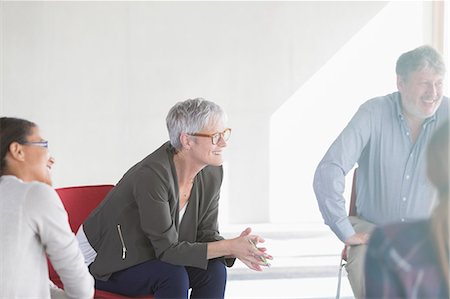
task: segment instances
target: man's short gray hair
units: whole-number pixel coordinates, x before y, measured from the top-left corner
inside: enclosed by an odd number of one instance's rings
[[[396,65],[396,74],[405,80],[407,80],[410,74],[415,71],[421,70],[425,68],[430,68],[437,72],[437,73],[441,75],[445,75],[446,71],[446,67],[441,54],[431,46],[425,45],[402,54],[398,59]]]
[[[208,126],[213,125],[221,121],[226,122],[226,114],[220,106],[213,102],[205,100],[202,98],[196,98],[179,102],[171,108],[166,118],[166,123],[169,134],[171,145],[177,150],[181,149],[180,135],[183,133],[191,134],[200,132]]]

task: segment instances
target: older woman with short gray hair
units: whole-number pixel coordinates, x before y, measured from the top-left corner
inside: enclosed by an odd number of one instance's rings
[[[188,290],[192,289],[190,298],[223,298],[226,284],[226,266],[232,266],[236,257],[251,269],[260,271],[272,257],[255,245],[264,241],[260,236],[250,234],[252,229],[248,228],[235,238],[226,240],[218,232],[218,212],[221,182],[223,178],[222,155],[232,130],[225,126],[227,118],[221,107],[212,102],[198,98],[179,102],[170,109],[166,119],[170,140],[130,169],[108,195],[100,206],[92,212],[77,234],[80,244],[84,249],[86,261],[96,281],[96,288],[131,296],[144,295],[153,295],[157,298],[188,298]]]

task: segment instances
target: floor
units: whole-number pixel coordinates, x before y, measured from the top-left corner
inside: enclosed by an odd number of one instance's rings
[[[274,256],[271,266],[262,272],[256,272],[248,269],[244,264],[239,261],[228,271],[228,278],[226,298],[233,299],[256,298],[260,299],[297,298],[318,298],[323,299],[336,298],[340,257],[343,245],[326,226],[321,223],[301,223],[293,225],[271,224],[239,225],[228,226],[221,229],[222,234],[227,238],[237,236],[246,226],[251,226],[254,233],[260,235],[266,239],[265,246],[270,254]],[[342,299],[354,299],[344,268],[340,294]]]

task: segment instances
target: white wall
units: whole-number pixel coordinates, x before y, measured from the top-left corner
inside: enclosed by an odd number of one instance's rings
[[[1,72],[0,115],[23,117],[37,122],[50,142],[51,150],[57,161],[53,174],[56,186],[104,183],[115,183],[127,169],[166,140],[165,116],[170,107],[178,101],[199,96],[218,102],[228,113],[233,132],[226,165],[226,178],[221,219],[233,223],[268,221],[278,194],[271,191],[271,143],[272,117],[304,85],[386,6],[387,2],[91,2],[5,2],[1,3]],[[300,167],[293,174],[307,181],[308,187],[295,189],[287,195],[292,199],[309,197],[311,176]],[[286,150],[280,155],[305,155],[290,146],[289,139],[281,141]],[[382,33],[373,37],[373,43],[388,47]],[[367,48],[367,57],[376,57],[378,49]],[[392,16],[408,23],[410,15],[400,14]],[[297,107],[299,117],[310,113],[301,105]],[[333,125],[330,118],[329,128],[332,132],[343,123]],[[406,2],[406,6],[417,7],[417,2]],[[309,103],[310,97],[301,97],[300,101]],[[324,152],[326,148],[321,147],[310,151]],[[335,79],[344,82],[348,80],[338,75]],[[328,84],[324,81],[320,88],[326,89]],[[364,80],[365,74],[360,74],[358,80]],[[312,161],[306,154],[303,159]],[[349,59],[347,66],[355,63]]]

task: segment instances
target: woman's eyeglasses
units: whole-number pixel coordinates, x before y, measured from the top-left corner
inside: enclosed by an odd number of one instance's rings
[[[219,132],[211,134],[201,133],[197,133],[187,134],[191,136],[203,137],[207,137],[211,138],[212,144],[215,145],[219,142],[220,138],[221,138],[225,141],[227,141],[229,138],[231,134],[231,130],[232,129],[228,128],[223,131],[224,132]]]
[[[44,148],[48,148],[48,141],[36,141],[32,142],[28,142],[20,143],[24,145],[29,145],[36,146]]]

